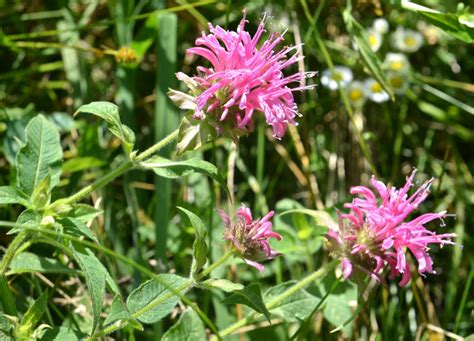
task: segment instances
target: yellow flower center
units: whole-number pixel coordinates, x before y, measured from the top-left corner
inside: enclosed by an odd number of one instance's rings
[[[359,89],[351,89],[349,92],[349,96],[350,100],[355,102],[363,97],[363,94],[361,90]]]
[[[381,86],[378,82],[374,82],[370,87],[371,91],[375,93],[381,92],[382,91],[382,87]]]
[[[402,61],[392,61],[389,65],[390,69],[396,71],[402,70],[404,67],[404,62]]]
[[[417,40],[413,37],[409,36],[404,38],[404,43],[408,46],[413,47],[417,45]]]
[[[403,78],[398,76],[395,76],[390,79],[390,83],[392,87],[397,88],[397,89],[402,87],[404,83],[404,79]]]
[[[343,80],[343,76],[341,72],[335,71],[332,76],[332,79],[336,81],[341,81]]]
[[[371,47],[376,46],[378,42],[378,40],[376,36],[372,34],[370,36],[369,34],[368,41]]]

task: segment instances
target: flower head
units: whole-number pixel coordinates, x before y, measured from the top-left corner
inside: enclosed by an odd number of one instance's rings
[[[383,41],[382,34],[375,30],[371,29],[367,31],[367,38],[372,51],[377,52],[380,48],[382,44]]]
[[[384,102],[388,100],[389,99],[389,95],[388,94],[383,88],[379,82],[372,78],[368,78],[370,79],[366,79],[364,83],[368,94],[368,98],[372,101],[378,103]]]
[[[383,18],[378,18],[374,20],[372,28],[374,30],[381,34],[384,34],[388,32],[389,28],[389,24],[387,20]]]
[[[414,170],[402,188],[397,188],[386,185],[372,177],[371,184],[376,192],[366,187],[360,186],[351,188],[351,194],[360,196],[350,203],[346,203],[344,207],[350,209],[349,213],[339,214],[339,230],[330,230],[328,237],[335,255],[341,258],[343,277],[347,278],[353,274],[355,269],[369,274],[379,280],[379,274],[386,265],[390,268],[390,278],[401,275],[400,286],[405,286],[411,278],[410,268],[405,255],[409,250],[418,262],[418,272],[422,275],[426,273],[434,273],[432,259],[428,253],[430,244],[454,244],[451,240],[454,234],[438,234],[425,228],[425,224],[436,219],[443,219],[446,215],[445,211],[437,213],[427,213],[410,220],[406,218],[425,200],[429,193],[429,189],[434,179],[424,182],[413,194],[409,195],[409,191],[412,186],[416,170]]]
[[[282,239],[281,235],[272,230],[272,224],[270,220],[275,212],[271,211],[261,219],[253,220],[251,212],[249,208],[242,206],[237,211],[236,219],[231,220],[227,213],[221,210],[217,210],[225,226],[224,239],[231,241],[237,254],[243,258],[246,263],[256,268],[261,272],[264,272],[264,266],[258,262],[265,260],[274,258],[281,254],[270,248],[269,239],[274,238],[278,240]]]
[[[198,75],[192,78],[192,84],[188,81],[195,102],[193,119],[198,120],[205,120],[220,133],[235,138],[245,134],[253,129],[253,115],[257,112],[264,113],[266,121],[273,129],[274,137],[280,138],[284,135],[288,124],[296,125],[295,118],[299,115],[297,106],[294,99],[293,92],[314,87],[302,85],[304,78],[314,76],[315,72],[299,73],[284,77],[283,70],[302,59],[302,54],[297,52],[290,56],[291,51],[298,51],[301,46],[283,47],[278,51],[277,47],[284,39],[282,34],[272,33],[267,39],[263,39],[265,18],[262,20],[253,36],[245,30],[246,20],[244,15],[236,31],[229,31],[209,23],[210,34],[203,33],[201,37],[195,40],[196,46],[188,49],[187,53],[200,56],[208,60],[210,64],[209,68],[202,66],[197,67]],[[298,83],[296,87],[290,88],[289,84]],[[178,75],[182,80],[184,75]]]
[[[343,66],[335,66],[333,70],[327,69],[322,72],[321,79],[321,84],[331,90],[338,90],[338,82],[341,87],[344,88],[351,82],[353,78],[353,74],[351,70],[347,67]]]
[[[352,106],[357,107],[361,107],[364,103],[367,97],[367,90],[363,83],[359,81],[354,81],[349,84],[345,90],[347,94],[347,96]]]
[[[389,71],[398,72],[408,72],[410,68],[410,63],[406,55],[399,53],[387,53],[384,60],[384,65]]]
[[[407,29],[400,27],[399,26],[392,36],[392,43],[394,47],[400,51],[410,53],[415,52],[419,50],[423,43],[423,36],[418,32],[413,30]]]
[[[389,83],[394,90],[395,93],[399,95],[403,95],[407,89],[409,85],[408,77],[406,73],[391,72],[387,72],[387,79]]]

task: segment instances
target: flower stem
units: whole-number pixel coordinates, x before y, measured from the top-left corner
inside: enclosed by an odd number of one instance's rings
[[[28,235],[28,232],[23,230],[15,237],[8,247],[0,263],[0,275],[5,275],[11,262],[12,261],[17,250],[26,239]]]
[[[335,268],[338,262],[339,261],[335,260],[330,263],[309,275],[281,294],[277,296],[266,305],[267,309],[270,310],[278,306],[282,302],[289,297],[294,294],[308,285],[316,279],[321,276]],[[244,326],[255,319],[262,315],[259,313],[253,313],[233,324],[219,333],[223,337],[231,334],[240,328]]]
[[[198,276],[198,280],[200,280],[209,274],[214,270],[225,263],[229,257],[233,255],[233,251],[232,249],[228,251],[223,255],[223,256],[209,266],[209,267],[202,271],[202,273]]]

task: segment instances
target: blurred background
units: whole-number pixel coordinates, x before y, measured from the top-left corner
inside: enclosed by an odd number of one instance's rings
[[[356,318],[340,332],[329,334],[334,327],[346,321],[354,314],[358,296],[350,282],[338,287],[322,313],[316,314],[303,334],[307,340],[349,338],[438,340],[464,337],[474,333],[473,257],[474,189],[474,58],[472,9],[457,1],[422,1],[422,5],[451,15],[432,16],[395,1],[250,1],[84,1],[66,0],[58,1],[0,1],[0,185],[15,184],[14,159],[29,119],[42,112],[60,129],[64,151],[63,177],[55,198],[69,195],[103,174],[123,159],[119,141],[108,132],[104,123],[92,118],[71,119],[79,105],[98,100],[119,104],[123,122],[136,131],[138,148],[142,150],[178,127],[182,114],[166,97],[167,88],[186,90],[174,77],[177,70],[194,76],[197,59],[185,53],[210,22],[235,31],[245,7],[251,35],[264,15],[267,32],[285,32],[285,45],[301,44],[305,59],[289,71],[319,71],[318,75],[305,82],[317,85],[316,89],[296,94],[302,116],[281,141],[275,140],[262,118],[256,118],[255,132],[239,140],[238,147],[221,138],[193,154],[217,165],[235,197],[235,204],[246,203],[259,217],[274,208],[277,212],[300,207],[323,210],[333,215],[350,199],[349,187],[367,183],[372,175],[399,187],[413,168],[418,168],[417,184],[431,177],[437,178],[420,213],[447,210],[451,215],[443,223],[435,222],[429,226],[438,233],[455,232],[457,246],[432,250],[437,274],[421,278],[416,274],[407,288],[399,289],[395,281],[384,283],[373,289],[369,299]],[[194,230],[178,217],[177,204],[197,213],[209,224],[212,260],[222,253],[222,225],[213,208],[231,209],[224,193],[217,184],[200,174],[178,181],[155,179],[152,174],[133,171],[91,197],[90,203],[105,212],[92,226],[102,244],[158,272],[188,273]],[[328,259],[318,227],[302,216],[276,217],[274,227],[285,239],[274,247],[285,255],[269,264],[263,277],[241,264],[220,270],[220,275],[244,283],[259,281],[264,288],[301,277],[325,263]],[[48,278],[75,299],[53,298],[51,320],[80,326],[84,320],[80,307],[88,304],[82,281],[63,282],[69,277],[59,274]],[[224,296],[190,293],[221,329],[243,316],[244,311],[219,304]],[[100,258],[119,283],[126,294],[145,279],[127,266],[105,256]],[[234,339],[288,338],[288,322],[280,322],[262,329],[250,330]],[[15,282],[15,289],[27,297],[47,285],[32,273]],[[174,315],[142,334],[127,328],[118,337],[154,338],[177,319]],[[0,207],[0,220],[15,222],[19,207]],[[329,288],[323,281],[310,288],[310,292],[321,297]],[[55,251],[42,245],[34,251],[51,257]],[[0,246],[5,247],[11,238],[0,230]],[[172,156],[172,147],[164,155]]]

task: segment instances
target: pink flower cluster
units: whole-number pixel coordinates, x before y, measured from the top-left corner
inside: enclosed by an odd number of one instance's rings
[[[262,272],[264,271],[264,266],[258,262],[265,260],[272,259],[280,255],[279,253],[272,249],[269,244],[269,238],[274,238],[278,240],[282,239],[281,235],[272,230],[272,224],[270,220],[274,213],[272,210],[261,219],[253,220],[251,212],[249,208],[242,206],[237,211],[237,216],[234,222],[230,218],[223,210],[217,210],[225,226],[224,239],[231,241],[237,254],[243,258],[245,262]]]
[[[412,220],[406,219],[425,200],[429,193],[429,189],[434,179],[424,182],[413,194],[407,195],[413,184],[413,180],[417,170],[414,170],[402,188],[398,189],[384,184],[373,177],[370,183],[377,193],[366,187],[360,186],[351,188],[351,194],[360,196],[344,206],[351,211],[346,214],[339,214],[339,230],[330,230],[328,237],[337,256],[342,259],[342,269],[344,278],[351,276],[355,267],[369,274],[379,280],[379,274],[387,264],[390,269],[390,278],[401,275],[400,286],[405,286],[411,278],[409,264],[406,258],[406,251],[409,250],[418,262],[418,272],[422,275],[426,273],[434,273],[432,260],[428,252],[430,244],[453,244],[451,239],[455,234],[437,234],[426,229],[424,225],[435,219],[443,219],[446,215],[445,211],[437,213],[426,213]]]
[[[245,29],[246,20],[244,15],[236,31],[227,31],[220,27],[209,24],[211,34],[204,34],[196,40],[196,46],[187,50],[188,53],[201,56],[209,61],[212,67],[208,68],[201,66],[197,67],[199,75],[193,78],[198,90],[195,112],[193,118],[201,120],[210,117],[211,124],[222,133],[223,122],[229,124],[231,130],[239,130],[241,135],[253,129],[253,123],[252,118],[255,111],[263,112],[267,123],[272,126],[274,137],[281,138],[285,133],[287,124],[296,125],[295,118],[299,113],[293,97],[293,91],[307,89],[313,87],[300,85],[294,88],[289,88],[288,84],[297,82],[301,83],[304,77],[312,77],[315,73],[299,73],[285,77],[281,71],[304,57],[296,53],[287,59],[288,54],[300,46],[286,47],[275,53],[276,46],[285,39],[281,34],[273,33],[266,39],[260,47],[258,46],[264,32],[264,19],[259,25],[253,38]]]

